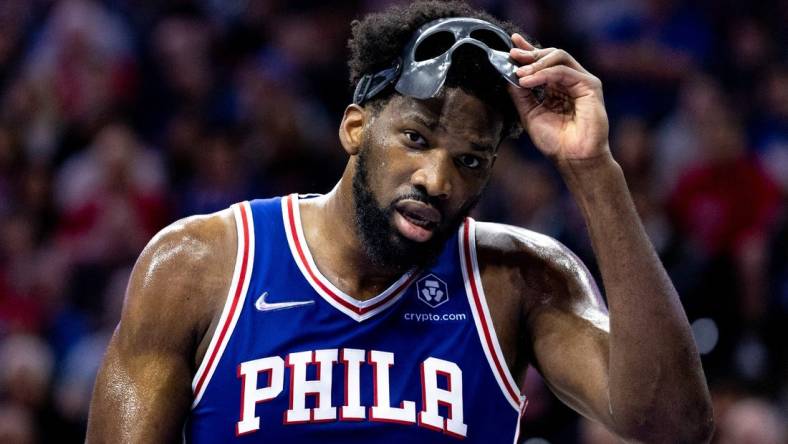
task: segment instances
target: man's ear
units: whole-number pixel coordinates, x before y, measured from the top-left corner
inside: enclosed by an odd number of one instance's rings
[[[345,110],[339,129],[339,138],[344,149],[350,156],[358,154],[363,142],[364,134],[365,130],[364,126],[366,121],[368,111],[363,107],[356,104],[350,104]]]

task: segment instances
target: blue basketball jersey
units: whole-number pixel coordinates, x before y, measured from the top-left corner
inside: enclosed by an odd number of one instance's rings
[[[468,218],[445,246],[433,268],[406,273],[380,294],[362,302],[342,292],[319,272],[307,246],[299,214],[298,194],[285,197],[241,203],[233,206],[238,234],[238,251],[231,286],[215,332],[193,380],[193,406],[183,433],[188,443],[246,442],[402,443],[479,442],[515,442],[526,403],[504,361],[485,300],[476,255],[474,220]]]

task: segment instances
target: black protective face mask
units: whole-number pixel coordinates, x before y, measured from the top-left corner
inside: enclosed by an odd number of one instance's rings
[[[486,21],[467,17],[453,17],[435,20],[423,25],[415,31],[409,42],[404,48],[401,58],[392,67],[373,74],[366,74],[360,80],[356,88],[353,99],[354,103],[361,104],[383,91],[387,86],[396,81],[395,88],[400,94],[419,99],[433,98],[443,85],[451,66],[453,52],[463,45],[472,45],[486,53],[489,62],[509,84],[519,87],[518,78],[515,72],[518,67],[509,57],[509,50],[513,47],[510,36],[501,28]]]

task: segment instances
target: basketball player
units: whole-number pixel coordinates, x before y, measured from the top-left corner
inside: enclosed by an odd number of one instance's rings
[[[356,86],[353,103],[346,108],[338,133],[350,160],[336,187],[326,195],[295,195],[240,203],[225,211],[178,221],[157,235],[140,256],[130,281],[123,314],[98,376],[89,421],[89,442],[322,442],[355,443],[516,442],[527,399],[517,378],[529,364],[537,368],[561,400],[624,439],[652,442],[700,442],[708,440],[712,429],[710,401],[694,342],[678,298],[639,222],[619,167],[611,156],[600,82],[562,49],[536,49],[508,25],[457,3],[418,3],[369,17],[353,25],[351,76]],[[467,216],[490,178],[500,142],[521,128],[557,167],[585,217],[608,297],[609,315],[586,268],[569,250],[550,238],[516,227],[474,221]]]

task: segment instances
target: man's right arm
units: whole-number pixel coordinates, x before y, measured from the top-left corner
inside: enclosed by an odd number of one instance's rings
[[[192,401],[191,382],[200,354],[213,322],[221,310],[232,276],[236,246],[235,222],[231,210],[209,216],[193,217],[173,224],[155,236],[139,257],[129,283],[120,322],[115,331],[98,374],[91,404],[87,437],[87,442],[175,442],[181,440],[182,427]]]

